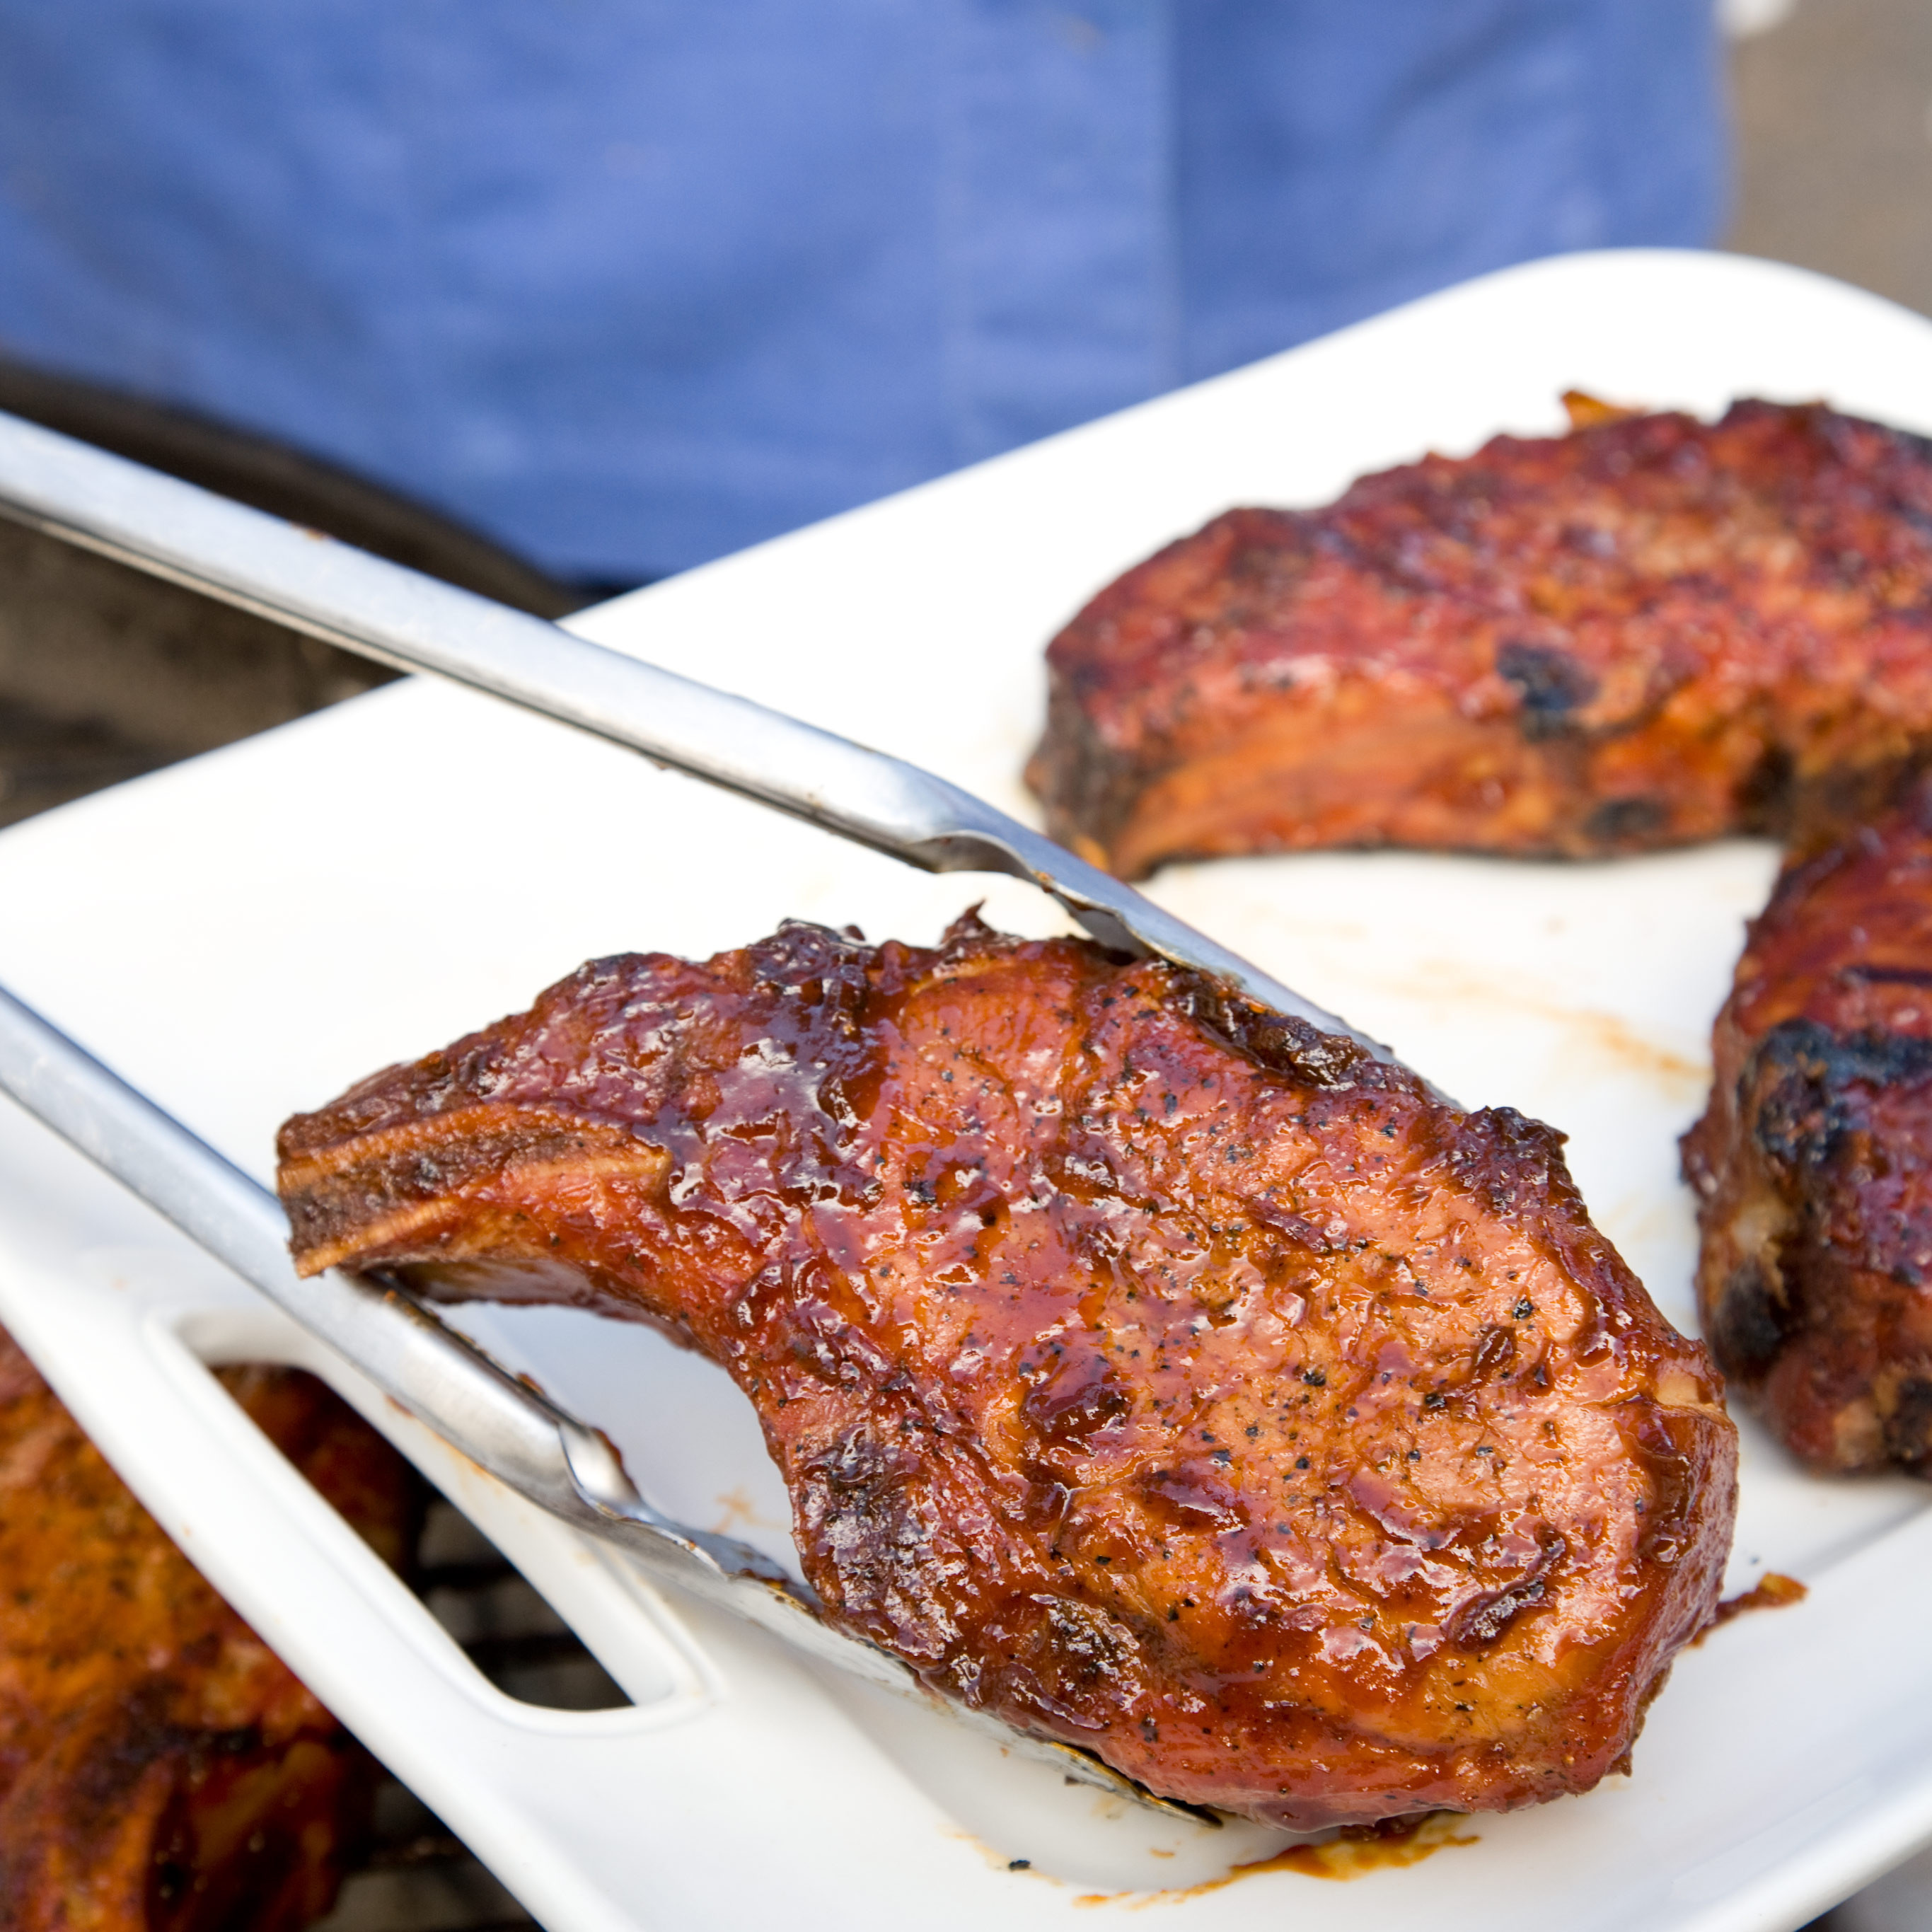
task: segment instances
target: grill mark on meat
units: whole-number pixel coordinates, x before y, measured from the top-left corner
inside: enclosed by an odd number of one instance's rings
[[[1759,1382],[1778,1359],[1786,1343],[1790,1310],[1780,1282],[1763,1258],[1753,1256],[1732,1267],[1706,1318],[1707,1334],[1714,1355],[1727,1374],[1746,1384]]]
[[[1916,1376],[1903,1378],[1895,1384],[1890,1406],[1882,1420],[1886,1452],[1891,1461],[1909,1466],[1922,1466],[1932,1454],[1932,1379]]]
[[[1932,1072],[1932,1040],[1868,1030],[1843,1034],[1806,1017],[1782,1022],[1763,1036],[1738,1077],[1738,1096],[1751,1106],[1753,1136],[1767,1158],[1784,1170],[1821,1166],[1838,1154],[1862,1124],[1857,1088],[1892,1087],[1922,1082]],[[1919,983],[1874,973],[1857,975],[1867,983]]]
[[[1921,781],[1897,808],[1819,854],[1791,858],[1750,937],[1715,1031],[1711,1104],[1684,1141],[1684,1169],[1700,1196],[1700,1304],[1714,1350],[1736,1393],[1763,1412],[1796,1453],[1816,1468],[1849,1471],[1896,1466],[1932,1473],[1932,1432],[1924,1391],[1932,1381],[1932,972],[1913,961],[1932,957],[1932,789]]]
[[[1666,836],[1670,818],[1670,806],[1663,799],[1653,796],[1628,796],[1607,799],[1592,808],[1584,821],[1584,835],[1588,842],[1622,851]]]
[[[1574,728],[1574,715],[1598,694],[1599,680],[1567,652],[1555,646],[1511,640],[1498,645],[1496,661],[1497,674],[1516,691],[1520,700],[1521,728],[1526,738],[1537,740]]]

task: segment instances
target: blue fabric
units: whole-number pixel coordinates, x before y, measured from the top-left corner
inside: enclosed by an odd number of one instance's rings
[[[1706,241],[1720,214],[1724,169],[1712,0],[0,0],[0,350],[264,430],[446,508],[564,574],[625,581],[678,568],[1512,261],[1582,246]]]

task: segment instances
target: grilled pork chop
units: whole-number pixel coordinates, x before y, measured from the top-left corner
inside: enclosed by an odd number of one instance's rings
[[[205,1582],[129,1492],[4,1330],[0,1331],[0,1932],[296,1932],[331,1909],[346,1858],[366,1824],[376,1768],[331,1715]],[[321,1384],[296,1370],[248,1366],[221,1372],[236,1398],[304,1474],[393,1563],[403,1560],[420,1507],[416,1478],[392,1449]]]
[[[1371,1821],[1438,1806],[1498,1810],[1587,1788],[1622,1760],[1672,1654],[1709,1617],[1730,1536],[1735,1441],[1703,1349],[1672,1332],[1583,1212],[1551,1131],[1506,1110],[1460,1113],[1410,1074],[1163,963],[1127,963],[1084,940],[1006,938],[966,916],[932,950],[801,926],[699,964],[656,954],[594,961],[518,1014],[286,1124],[279,1178],[300,1268],[395,1268],[438,1294],[571,1301],[652,1322],[722,1364],[754,1403],[789,1489],[803,1566],[831,1618],[908,1660],[936,1690],[1028,1730],[1083,1745],[1161,1793],[1298,1827]]]
[[[1050,645],[1048,724],[1029,772],[1054,836],[1126,878],[1174,858],[1376,844],[1570,857],[1617,854],[1746,830],[1804,839],[1874,810],[1932,743],[1932,464],[1924,440],[1818,407],[1739,402],[1714,426],[1676,413],[1630,417],[1574,398],[1582,428],[1558,439],[1497,438],[1469,458],[1435,457],[1358,482],[1330,506],[1310,512],[1235,509],[1129,572],[1094,599]]]
[[[1760,1408],[1796,1454],[1820,1469],[1852,1472],[1894,1463],[1932,1474],[1932,786],[1922,781],[1904,805],[1817,856],[1787,865],[1767,909],[1755,922],[1714,1034],[1714,1086],[1706,1114],[1684,1138],[1684,1169],[1699,1194],[1702,1244],[1698,1287],[1705,1328],[1732,1388]]]

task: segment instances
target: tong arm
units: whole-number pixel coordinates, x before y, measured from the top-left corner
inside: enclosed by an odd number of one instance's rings
[[[439,676],[569,724],[931,872],[991,871],[1027,879],[1052,896],[1102,943],[1132,953],[1166,958],[1232,983],[1265,1006],[1352,1038],[1382,1058],[1389,1052],[1092,865],[957,786],[907,762],[756,704],[583,639],[559,627],[34,425],[0,414],[0,514],[392,668]]]

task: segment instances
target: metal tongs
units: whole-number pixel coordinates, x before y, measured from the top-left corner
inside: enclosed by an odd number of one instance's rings
[[[560,628],[22,421],[0,415],[0,514],[392,667],[437,675],[581,729],[931,872],[997,872],[1033,881],[1107,946],[1200,969],[1272,1008],[1388,1052],[1120,883],[956,785],[894,757],[572,635]],[[294,1274],[280,1204],[272,1195],[13,996],[0,988],[0,1088],[338,1352],[409,1412],[523,1498],[629,1554],[650,1574],[756,1622],[809,1654],[886,1687],[928,1697],[902,1662],[821,1621],[813,1594],[748,1546],[670,1521],[644,1498],[608,1438],[506,1370],[392,1280],[333,1272],[303,1282]],[[1052,1752],[1072,1775],[1144,1799],[1150,1796],[1084,1752],[1024,1738],[986,1718],[1004,1742]]]

